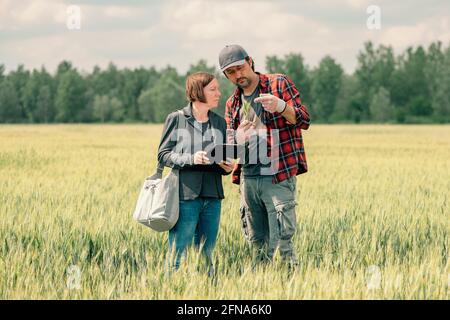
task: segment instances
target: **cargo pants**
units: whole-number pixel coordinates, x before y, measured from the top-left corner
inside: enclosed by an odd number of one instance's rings
[[[241,195],[241,221],[244,234],[246,238],[253,246],[255,250],[255,262],[259,262],[264,260],[271,261],[279,246],[281,257],[291,263],[297,263],[292,240],[294,234],[296,230],[296,214],[295,209],[296,203],[295,199],[296,193],[296,175],[277,184],[272,184],[272,176],[258,176],[256,177],[241,177],[240,193]]]

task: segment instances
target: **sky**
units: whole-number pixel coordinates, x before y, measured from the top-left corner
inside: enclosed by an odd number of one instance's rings
[[[212,66],[218,66],[218,53],[226,44],[241,44],[254,59],[257,70],[264,72],[265,58],[269,55],[283,56],[289,53],[301,53],[307,65],[314,68],[324,56],[330,55],[338,61],[349,74],[357,67],[357,55],[366,41],[392,46],[397,55],[409,46],[428,45],[434,41],[442,41],[446,48],[450,43],[450,1],[427,0],[376,1],[368,0],[316,0],[312,1],[290,0],[162,0],[146,1],[134,0],[124,1],[110,0],[0,0],[0,64],[4,64],[7,71],[15,70],[20,63],[28,69],[44,67],[53,72],[60,61],[69,60],[80,70],[90,72],[95,65],[105,68],[110,61],[122,68],[146,67],[155,66],[158,70],[170,65],[184,73],[197,61],[204,59]],[[380,29],[367,28],[367,21],[373,17],[373,11],[367,12],[370,5],[376,5],[380,10]],[[80,29],[68,29],[67,22],[73,20],[73,11],[67,11],[72,4],[80,10]]]

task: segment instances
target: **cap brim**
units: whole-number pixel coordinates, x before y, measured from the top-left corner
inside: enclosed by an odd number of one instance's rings
[[[221,69],[222,71],[222,72],[231,67],[242,65],[245,63],[245,59],[241,60],[240,60],[232,63],[226,66]]]

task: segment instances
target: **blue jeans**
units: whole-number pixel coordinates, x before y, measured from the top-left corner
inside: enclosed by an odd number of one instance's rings
[[[193,242],[197,248],[201,247],[203,253],[207,259],[208,263],[212,266],[212,253],[215,245],[219,227],[221,207],[221,199],[199,197],[193,200],[180,200],[179,218],[175,226],[169,232],[169,262],[174,270],[179,268],[181,257],[189,245]],[[173,251],[175,257],[170,256]]]

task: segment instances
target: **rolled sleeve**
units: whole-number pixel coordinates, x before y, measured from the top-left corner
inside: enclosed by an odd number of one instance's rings
[[[305,105],[302,104],[300,98],[300,94],[298,90],[294,84],[287,76],[284,76],[279,79],[279,85],[280,95],[285,102],[286,102],[287,106],[293,108],[295,113],[296,119],[296,123],[292,124],[287,121],[286,120],[286,124],[290,126],[300,126],[301,129],[307,130],[310,124],[310,120],[309,113]]]

